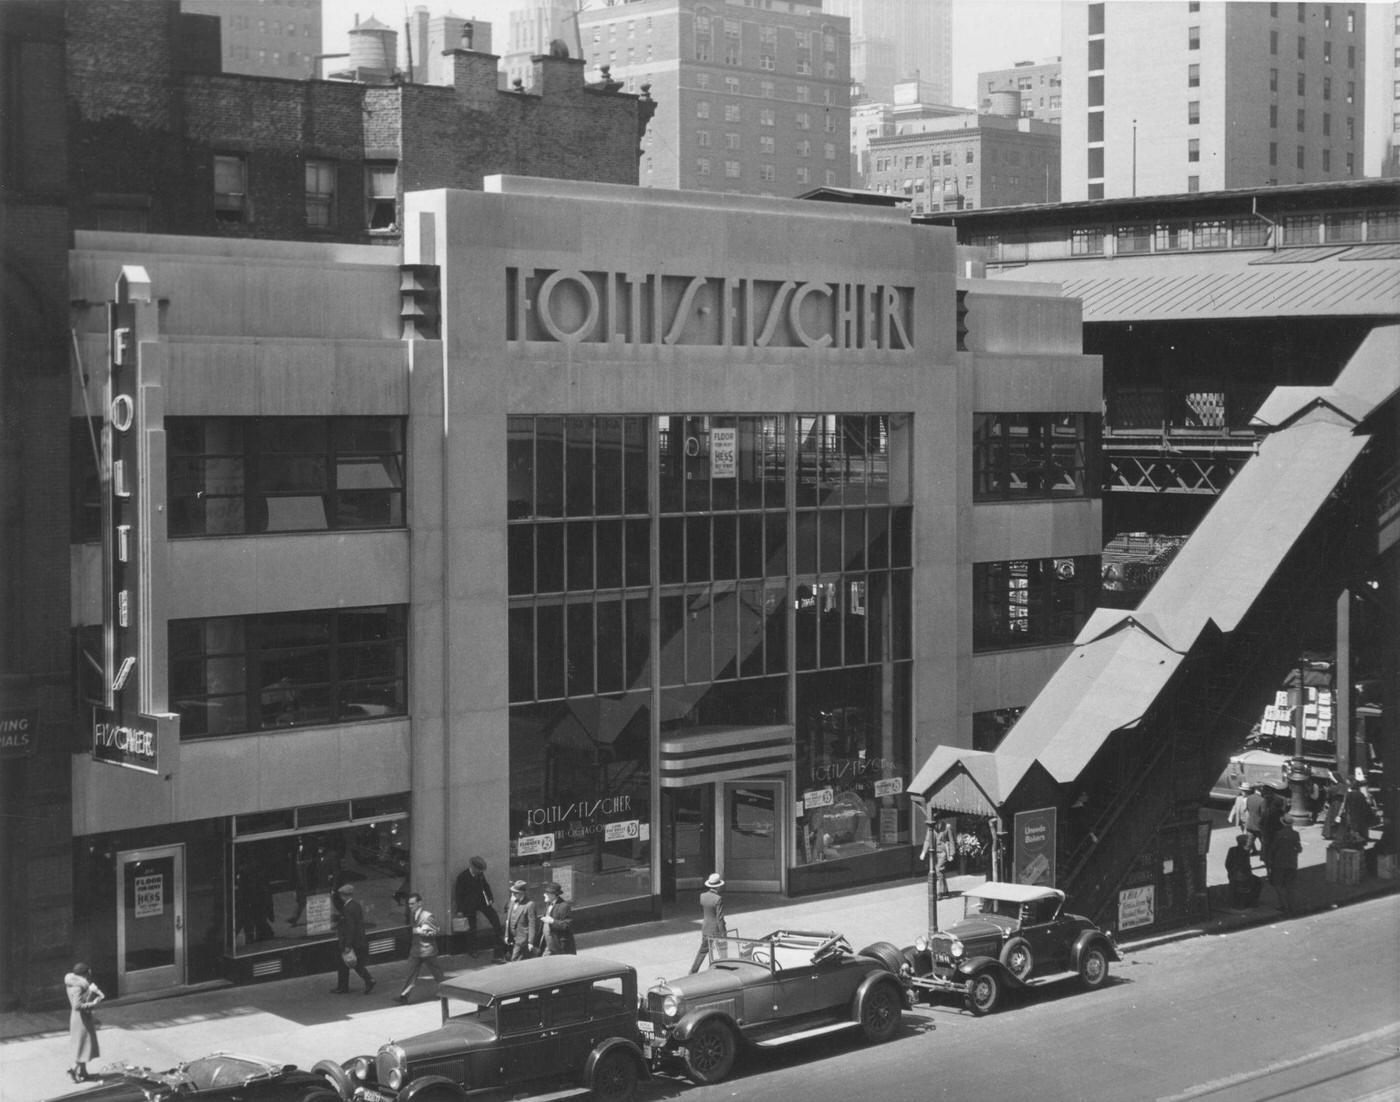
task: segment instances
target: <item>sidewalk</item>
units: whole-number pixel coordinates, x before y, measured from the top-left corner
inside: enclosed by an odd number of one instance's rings
[[[102,1055],[90,1065],[96,1071],[110,1062],[164,1067],[217,1050],[246,1053],[311,1067],[317,1060],[371,1053],[387,1040],[435,1028],[440,1015],[427,983],[421,983],[408,1008],[392,1003],[405,962],[373,967],[378,986],[370,998],[360,994],[357,979],[351,995],[332,996],[333,973],[238,987],[224,986],[169,998],[114,1000],[100,1009]],[[791,900],[775,895],[730,895],[725,902],[731,931],[755,937],[780,928],[836,929],[858,949],[881,939],[905,946],[928,926],[926,881],[918,879]],[[33,1102],[74,1089],[63,1073],[69,1062],[66,1010],[35,1014],[0,1014],[0,1102]],[[692,894],[669,906],[663,920],[578,935],[579,952],[618,959],[636,967],[641,986],[686,972],[698,944],[698,907]],[[1213,829],[1208,865],[1213,910],[1205,921],[1122,943],[1126,953],[1171,940],[1229,931],[1279,920],[1272,889],[1265,886],[1260,906],[1246,910],[1225,907],[1223,858],[1235,835],[1233,827]],[[1295,891],[1299,914],[1318,912],[1400,888],[1400,880],[1365,879],[1351,887],[1326,881],[1326,846],[1318,825],[1300,828],[1304,847]],[[952,897],[939,903],[940,927],[961,917],[962,901]],[[484,967],[486,958],[440,957],[448,971]],[[950,877],[954,892],[980,884],[982,877]]]

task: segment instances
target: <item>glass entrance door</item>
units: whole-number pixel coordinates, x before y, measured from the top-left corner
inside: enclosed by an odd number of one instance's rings
[[[671,883],[667,886],[673,896],[674,890],[698,890],[715,867],[714,785],[706,784],[689,787],[663,790],[663,814],[667,833],[666,874]]]
[[[778,813],[782,803],[782,785],[777,782],[744,782],[723,783],[723,851],[721,864],[726,882],[732,890],[779,891],[782,885],[782,816]]]
[[[162,989],[183,984],[185,979],[185,950],[183,845],[119,853],[117,861],[119,989],[121,994]]]

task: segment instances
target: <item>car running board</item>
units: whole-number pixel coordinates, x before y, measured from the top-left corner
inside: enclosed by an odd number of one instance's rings
[[[756,1046],[765,1048],[782,1046],[814,1037],[847,1030],[858,1024],[850,1021],[844,1021],[818,1026],[792,1033],[785,1033],[765,1039],[760,1039],[749,1035],[748,1040]]]
[[[1022,982],[1028,987],[1034,987],[1053,983],[1078,976],[1079,972],[1072,970],[1064,971],[1038,976]]]

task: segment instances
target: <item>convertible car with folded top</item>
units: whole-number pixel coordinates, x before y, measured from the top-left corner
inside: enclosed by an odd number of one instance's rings
[[[652,985],[641,1001],[639,1024],[645,1049],[657,1071],[679,1071],[698,1084],[716,1083],[729,1076],[741,1042],[768,1048],[844,1030],[859,1030],[872,1044],[889,1040],[898,1031],[907,999],[898,948],[881,942],[854,953],[845,938],[831,931],[781,931],[757,938],[730,936],[711,940],[709,967],[700,972]]]
[[[1123,959],[1112,937],[1087,918],[1064,912],[1065,893],[1053,888],[990,881],[963,893],[964,918],[945,930],[934,931],[903,951],[905,977],[913,990],[930,1002],[943,993],[959,995],[973,1015],[986,1015],[999,1008],[1008,992],[1076,978],[1087,989],[1099,988],[1108,980],[1109,962]]]
[[[179,1098],[183,1102],[338,1102],[338,1094],[321,1074],[251,1056],[217,1053],[161,1070],[129,1065],[117,1066],[91,1074],[86,1088],[60,1096],[63,1102],[165,1102]]]

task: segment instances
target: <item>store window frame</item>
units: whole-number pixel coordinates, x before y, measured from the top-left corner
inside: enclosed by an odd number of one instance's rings
[[[1097,606],[1100,590],[1100,555],[1086,555],[973,563],[973,654],[1042,646],[1071,644]]]
[[[405,528],[407,503],[406,422],[401,417],[168,417],[165,421],[168,536],[172,539],[257,535],[279,533]]]
[[[181,716],[180,739],[185,741],[408,716],[408,605],[381,605],[172,620],[168,622],[169,708]]]

